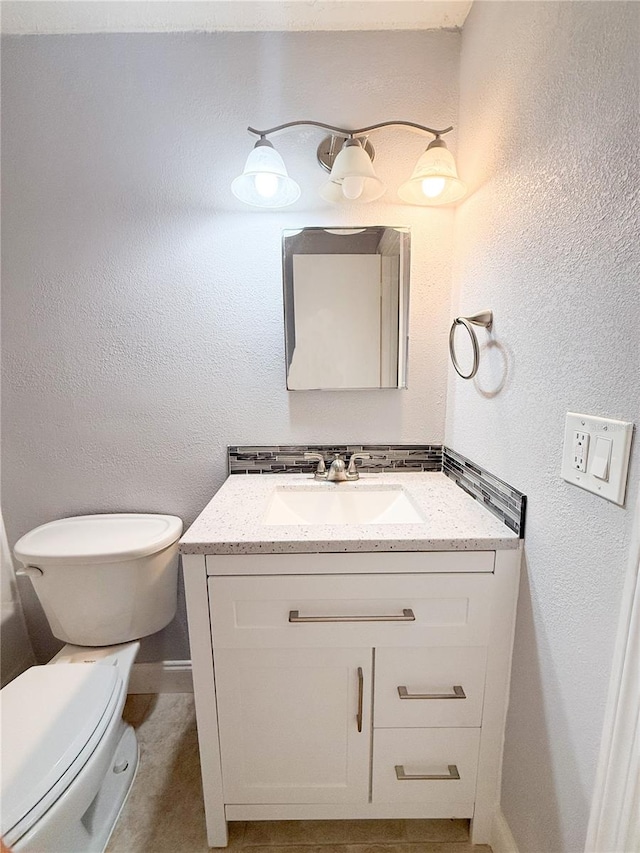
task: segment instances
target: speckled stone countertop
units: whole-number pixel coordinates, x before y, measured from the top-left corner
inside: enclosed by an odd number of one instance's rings
[[[518,549],[519,537],[441,472],[386,473],[364,473],[358,481],[342,484],[315,481],[310,474],[231,475],[184,535],[180,543],[182,554],[233,554],[396,551],[475,550]],[[355,489],[386,485],[403,487],[424,518],[424,523],[350,524],[331,525],[327,524],[263,524],[263,519],[274,488],[300,487],[301,485],[319,489]]]

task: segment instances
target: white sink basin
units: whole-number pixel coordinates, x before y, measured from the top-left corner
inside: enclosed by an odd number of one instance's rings
[[[352,487],[346,484],[325,484],[318,486],[275,487],[269,501],[263,520],[264,525],[312,525],[316,524],[337,525],[389,524],[409,524],[421,523],[425,520],[402,487],[398,485],[379,485]]]

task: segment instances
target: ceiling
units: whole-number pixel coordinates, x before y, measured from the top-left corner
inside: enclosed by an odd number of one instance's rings
[[[140,32],[288,31],[441,29],[462,27],[473,0],[207,0],[85,0],[1,0],[1,32],[8,34],[60,34]]]

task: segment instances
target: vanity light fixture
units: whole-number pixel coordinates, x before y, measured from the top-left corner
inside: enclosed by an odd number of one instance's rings
[[[320,196],[325,200],[334,203],[348,201],[370,202],[380,197],[385,191],[384,183],[376,176],[371,158],[358,138],[347,138],[333,161],[329,179],[320,189]]]
[[[413,205],[434,206],[452,203],[461,200],[466,193],[466,185],[458,177],[455,162],[442,137],[454,128],[436,130],[413,122],[403,121],[384,122],[352,130],[314,121],[293,121],[264,130],[249,127],[247,131],[260,137],[247,159],[243,173],[233,181],[231,189],[236,197],[248,204],[268,208],[279,208],[294,203],[300,196],[300,187],[288,174],[282,159],[266,136],[299,126],[314,126],[330,131],[331,135],[322,140],[317,150],[318,163],[331,174],[319,191],[322,198],[333,203],[365,203],[373,201],[383,195],[386,187],[374,171],[373,162],[376,153],[368,139],[371,132],[388,127],[403,127],[415,132],[428,134],[434,137],[417,162],[410,178],[399,187],[398,194],[401,200]]]
[[[466,185],[458,177],[455,161],[444,140],[438,135],[428,146],[417,162],[410,179],[401,185],[398,190],[398,194],[402,200],[412,204],[445,204],[454,202],[463,198],[466,193]]]
[[[250,205],[268,208],[277,208],[286,206],[295,202],[301,194],[300,186],[289,177],[282,157],[262,134],[248,157],[242,174],[233,180],[231,188],[234,195],[242,201]]]

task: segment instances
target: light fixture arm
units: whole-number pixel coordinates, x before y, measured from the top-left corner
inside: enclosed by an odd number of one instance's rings
[[[373,131],[387,127],[404,127],[417,132],[430,134],[437,138],[453,130],[453,126],[444,129],[438,130],[409,121],[387,121],[361,128],[349,129],[330,125],[325,123],[309,120],[300,120],[286,123],[263,130],[259,130],[252,127],[247,128],[248,132],[262,138],[296,126],[309,126],[318,127],[347,138],[351,138],[366,135]]]

